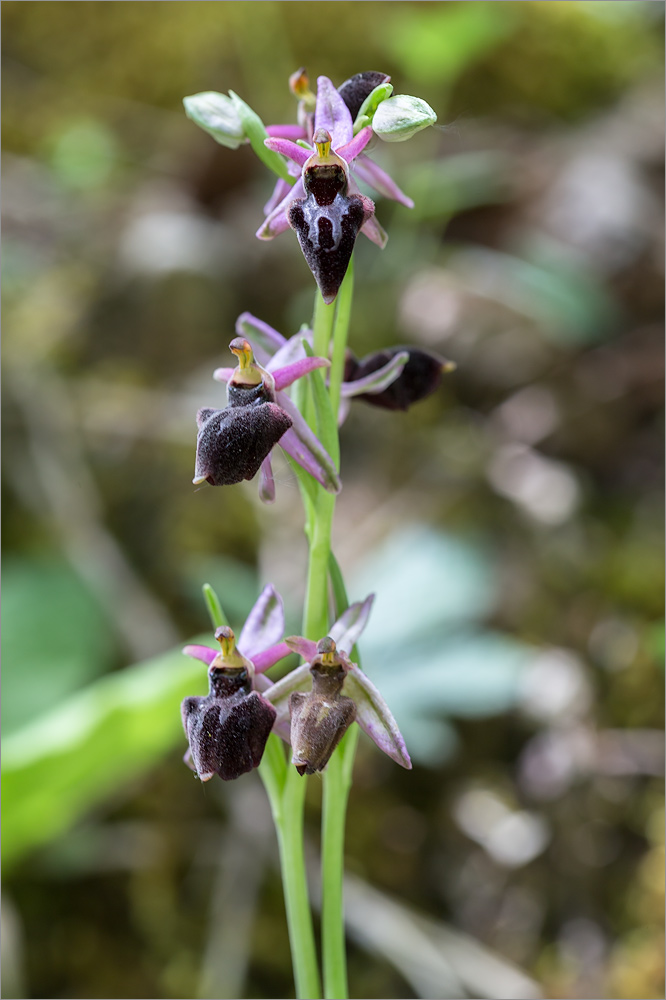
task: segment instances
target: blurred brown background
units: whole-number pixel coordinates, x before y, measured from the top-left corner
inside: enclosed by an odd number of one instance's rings
[[[350,987],[356,997],[663,997],[663,531],[662,454],[663,300],[663,2],[3,3],[3,26],[4,616],[3,997],[265,997],[294,995],[274,839],[259,778],[203,789],[183,765],[177,693],[198,675],[173,649],[209,627],[199,588],[206,579],[217,588],[232,622],[241,622],[265,581],[284,593],[290,628],[297,628],[306,560],[298,491],[287,464],[279,469],[276,506],[261,508],[254,483],[222,490],[192,488],[196,409],[223,401],[211,371],[226,363],[236,315],[247,309],[289,335],[311,316],[313,283],[291,232],[267,244],[253,238],[273,182],[248,148],[225,150],[184,117],[182,97],[202,90],[237,91],[268,123],[294,120],[287,76],[301,65],[338,83],[367,68],[391,73],[395,90],[427,99],[443,124],[378,154],[417,206],[413,211],[379,200],[376,214],[391,236],[385,252],[360,240],[351,344],[358,356],[388,344],[423,343],[459,365],[438,393],[402,416],[355,404],[342,436],[344,489],[336,509],[335,548],[355,599],[377,589],[377,610],[363,647],[364,664],[396,711],[417,766],[405,774],[362,741],[348,823]],[[307,833],[316,856],[320,793],[311,781]],[[153,674],[130,665],[162,655]]]

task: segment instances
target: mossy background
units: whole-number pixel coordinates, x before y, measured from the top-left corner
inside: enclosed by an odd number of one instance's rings
[[[211,370],[227,362],[236,316],[247,309],[289,335],[311,316],[313,283],[290,232],[267,244],[254,239],[272,183],[249,149],[223,150],[184,117],[181,97],[204,90],[236,91],[268,122],[293,120],[287,76],[301,65],[338,82],[366,68],[388,71],[397,90],[427,99],[444,126],[378,153],[416,203],[414,212],[378,200],[377,215],[391,236],[385,252],[360,241],[351,343],[358,356],[391,343],[422,342],[459,364],[438,393],[403,416],[355,404],[342,436],[344,489],[338,505],[334,546],[357,599],[378,588],[378,616],[365,661],[403,719],[418,764],[408,775],[362,743],[348,822],[348,869],[355,877],[357,912],[376,912],[368,885],[407,906],[383,937],[350,923],[350,990],[357,997],[506,996],[493,956],[525,970],[525,997],[663,997],[663,562],[662,558],[663,194],[663,2],[253,3],[4,2],[3,27],[3,348],[4,730],[7,742],[3,924],[3,997],[293,996],[288,947],[274,843],[258,777],[202,789],[179,761],[185,746],[178,728],[179,643],[208,628],[199,586],[214,583],[233,622],[240,622],[268,579],[284,594],[291,628],[297,629],[306,559],[298,492],[287,466],[280,468],[276,506],[262,509],[254,485],[196,491],[192,486],[196,408],[222,401]],[[456,987],[415,947],[413,969],[398,956],[414,913],[481,946]],[[52,712],[69,710],[80,733],[67,758],[57,756]],[[316,855],[321,790],[310,782],[307,836]],[[160,653],[166,655],[141,689],[128,667]],[[441,959],[459,961],[463,948],[439,937]]]

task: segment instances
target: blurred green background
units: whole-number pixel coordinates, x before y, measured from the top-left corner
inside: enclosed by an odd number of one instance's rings
[[[391,236],[385,252],[360,240],[351,342],[357,356],[393,343],[420,343],[458,362],[440,391],[402,416],[355,403],[342,435],[344,489],[337,508],[335,547],[355,600],[377,590],[376,611],[362,647],[365,666],[395,711],[417,766],[406,774],[362,741],[348,823],[350,979],[356,997],[663,997],[663,568],[662,551],[663,231],[663,2],[310,2],[4,2],[3,26],[3,514],[4,518],[3,997],[266,997],[294,995],[274,839],[259,777],[202,788],[183,765],[178,701],[206,687],[199,666],[177,652],[184,639],[209,630],[199,586],[214,583],[234,624],[242,621],[262,584],[272,580],[285,597],[290,628],[297,629],[306,559],[298,492],[288,466],[278,468],[278,503],[262,509],[253,483],[222,490],[192,488],[196,409],[223,401],[211,370],[226,363],[236,315],[247,309],[289,335],[311,316],[313,283],[291,232],[267,244],[253,238],[273,182],[248,148],[225,150],[184,117],[182,97],[200,91],[234,89],[270,123],[295,119],[286,77],[301,65],[338,83],[364,69],[388,71],[397,91],[427,99],[443,126],[377,153],[417,205],[413,211],[379,200],[376,214]],[[321,786],[309,782],[308,843],[316,859]]]

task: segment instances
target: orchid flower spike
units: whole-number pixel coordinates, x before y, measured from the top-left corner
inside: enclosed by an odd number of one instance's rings
[[[284,614],[282,600],[272,585],[267,585],[247,618],[236,646],[234,631],[227,627],[218,628],[215,635],[222,648],[218,651],[206,646],[194,645],[186,646],[183,652],[205,663],[208,667],[209,691],[207,697],[188,697],[182,702],[181,711],[183,726],[190,743],[184,760],[204,782],[217,774],[224,780],[231,780],[251,770],[260,763],[268,736],[276,719],[276,709],[257,691],[271,685],[262,673],[292,651],[281,639],[284,632]]]
[[[296,231],[302,251],[326,302],[333,301],[346,272],[359,230],[382,248],[386,243],[387,235],[374,217],[374,203],[360,193],[354,174],[382,194],[413,208],[413,203],[383,170],[362,154],[373,137],[372,127],[366,126],[355,131],[354,121],[371,94],[383,86],[385,97],[392,92],[388,76],[380,73],[363,73],[346,81],[338,91],[327,77],[319,77],[314,116],[301,118],[305,127],[268,126],[265,146],[289,159],[297,179],[293,187],[279,180],[272,198],[266,207],[267,218],[256,234],[260,239],[270,239],[290,227]],[[371,121],[366,114],[363,121]]]
[[[302,357],[285,364],[276,356],[266,369],[256,362],[252,345],[243,335],[231,341],[230,349],[239,360],[236,368],[219,369],[213,374],[216,379],[227,383],[227,406],[222,409],[202,408],[197,415],[198,429],[194,484],[229,485],[252,479],[261,469],[260,496],[266,502],[271,502],[276,498],[270,455],[277,442],[303,467],[331,492],[339,492],[340,483],[335,464],[284,391],[292,383],[312,371],[330,364],[327,359],[316,357]]]
[[[266,697],[276,709],[277,717],[274,728],[284,738],[288,726],[293,755],[292,761],[302,775],[323,769],[347,728],[355,720],[377,746],[397,763],[409,770],[412,766],[403,738],[389,709],[379,692],[358,665],[351,661],[349,654],[368,621],[374,595],[370,595],[365,601],[352,604],[333,625],[328,636],[317,643],[300,636],[289,637],[284,641],[288,648],[302,656],[306,662],[266,689]]]

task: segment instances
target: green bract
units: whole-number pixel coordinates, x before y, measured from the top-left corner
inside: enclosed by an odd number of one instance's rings
[[[219,143],[232,149],[236,149],[248,139],[246,135],[241,118],[231,98],[223,94],[215,92],[204,92],[185,97],[183,102],[187,116],[207,132]]]
[[[397,95],[381,102],[376,109],[372,122],[373,131],[383,140],[389,142],[405,141],[422,129],[434,124],[437,120],[437,116],[431,107],[421,99],[406,95]]]
[[[362,104],[355,119],[353,129],[355,135],[364,127],[372,123],[373,117],[379,104],[390,97],[393,92],[393,86],[389,83],[384,83],[374,88]]]

